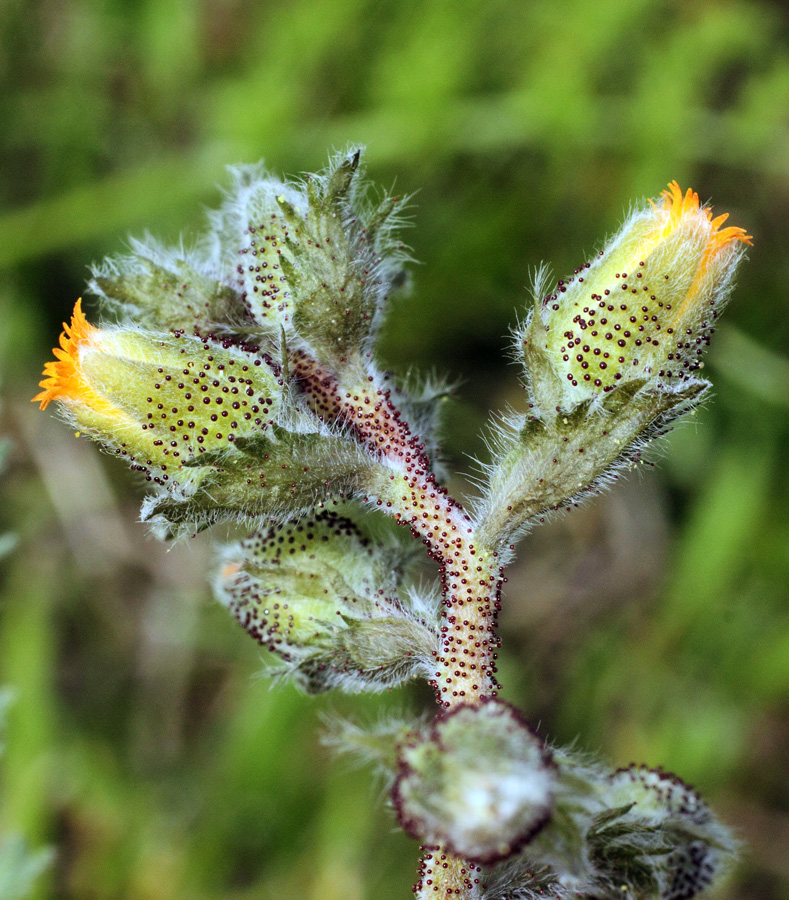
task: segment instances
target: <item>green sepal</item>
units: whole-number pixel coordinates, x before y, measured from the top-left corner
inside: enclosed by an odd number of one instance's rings
[[[183,260],[174,260],[168,269],[139,253],[95,273],[90,287],[102,298],[107,306],[141,326],[156,330],[184,330],[188,335],[219,323],[236,322],[245,317],[245,310],[238,293],[229,286],[201,274]]]
[[[335,367],[344,359],[356,356],[370,334],[378,298],[377,291],[366,285],[376,261],[361,241],[352,205],[353,182],[358,176],[360,154],[358,150],[344,158],[322,178],[308,180],[306,188],[308,207],[303,217],[289,204],[280,201],[280,208],[291,226],[286,245],[291,256],[290,261],[283,255],[281,264],[290,288],[294,329],[310,343],[321,360]]]
[[[190,479],[173,490],[150,496],[143,505],[142,519],[151,523],[160,537],[169,538],[189,529],[199,531],[219,520],[240,517],[270,517],[284,519],[301,514],[320,503],[361,490],[370,478],[370,471],[379,465],[363,450],[347,438],[321,433],[291,433],[280,427],[272,428],[274,435],[262,434],[253,438],[237,439],[232,450],[203,454],[183,467],[191,473]]]
[[[395,671],[400,667],[411,669],[411,660],[420,660],[431,657],[436,648],[435,632],[423,623],[411,618],[389,616],[358,620],[346,619],[347,629],[342,635],[340,642],[341,650],[346,654],[350,664],[364,671],[381,667],[388,671]]]
[[[219,449],[209,450],[204,452],[200,455],[184,460],[181,465],[185,468],[200,469],[205,469],[210,467],[223,468],[238,468],[243,462],[243,458],[231,448],[217,448]]]
[[[563,405],[568,392],[553,367],[547,354],[542,347],[536,330],[539,313],[534,310],[527,322],[527,326],[519,336],[523,355],[524,371],[526,383],[536,409],[543,413],[555,410]]]
[[[437,645],[436,632],[424,623],[408,618],[397,618],[386,616],[355,620],[341,616],[345,628],[335,630],[320,652],[307,655],[292,672],[299,686],[308,693],[321,693],[336,687],[354,693],[364,690],[381,690],[420,675],[425,676],[425,660],[432,658]]]
[[[635,805],[635,801],[604,811],[595,817],[589,831],[590,838],[605,831],[613,831],[613,824],[622,819],[632,810]]]
[[[478,533],[487,546],[504,547],[527,529],[534,519],[573,503],[586,493],[597,491],[618,467],[637,462],[646,442],[662,433],[671,421],[697,404],[708,385],[705,381],[692,381],[669,391],[653,387],[640,380],[617,387],[597,401],[584,400],[569,409],[522,417],[500,429],[495,438],[497,457],[489,470],[489,481],[480,516]]]
[[[338,201],[347,197],[353,180],[359,167],[361,150],[358,148],[345,156],[329,177],[326,193],[326,202],[332,206],[336,205]]]
[[[273,423],[268,425],[266,431],[254,435],[237,437],[228,448],[222,448],[205,452],[199,456],[184,462],[186,467],[197,467],[214,466],[233,470],[248,469],[251,461],[265,464],[290,466],[297,462],[301,454],[318,453],[333,454],[340,448],[345,449],[348,443],[344,438],[318,433],[302,433],[289,431],[282,426]],[[368,458],[361,454],[354,454],[354,458],[366,462]]]
[[[398,203],[396,198],[389,196],[385,196],[378,206],[371,213],[365,224],[365,231],[366,239],[371,246],[376,246],[379,237],[386,232],[390,225],[392,219],[396,214]]]
[[[358,149],[335,160],[325,173],[307,180],[304,189],[306,206],[300,209],[283,194],[276,198],[285,226],[280,239],[284,247],[277,260],[287,286],[292,325],[299,336],[308,343],[319,360],[336,370],[345,360],[357,358],[371,334],[378,309],[397,279],[402,248],[391,240],[391,232],[398,200],[386,197],[376,206],[369,206],[362,197],[363,185],[360,170],[360,153]]]

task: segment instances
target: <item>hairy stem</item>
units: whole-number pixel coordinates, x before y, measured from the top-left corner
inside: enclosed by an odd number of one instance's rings
[[[439,704],[448,709],[459,703],[476,703],[483,697],[495,695],[499,687],[495,677],[498,642],[495,631],[502,577],[496,553],[478,543],[469,517],[452,497],[438,484],[422,443],[393,401],[390,391],[375,385],[375,379],[358,366],[349,366],[340,379],[303,353],[298,354],[294,363],[295,371],[316,412],[333,422],[340,422],[352,428],[358,440],[389,463],[388,473],[370,490],[379,508],[420,538],[439,567],[443,596],[441,649],[437,657],[433,684]]]
[[[495,665],[499,643],[495,630],[503,574],[495,552],[479,543],[468,515],[437,481],[423,445],[395,404],[391,394],[360,366],[350,366],[339,379],[302,352],[294,359],[294,370],[315,411],[329,422],[339,422],[351,428],[359,441],[389,464],[388,473],[369,491],[379,508],[420,538],[439,567],[443,596],[440,650],[436,653],[434,675],[430,682],[440,706],[446,710],[461,704],[475,704],[498,693]],[[432,848],[422,859],[419,881],[415,887],[416,896],[457,900],[472,900],[476,893],[473,875],[477,868],[439,848]]]
[[[480,895],[481,869],[439,848],[422,848],[424,855],[421,859],[417,882],[414,886],[414,894],[418,900],[443,900],[448,897],[452,900],[474,900]]]

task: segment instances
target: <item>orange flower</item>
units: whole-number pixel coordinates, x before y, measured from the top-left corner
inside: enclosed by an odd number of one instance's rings
[[[729,219],[729,213],[724,213],[714,218],[711,209],[701,206],[698,194],[689,187],[683,196],[679,183],[673,180],[660,196],[664,199],[663,210],[669,214],[662,231],[662,238],[666,237],[684,222],[703,215],[709,225],[706,246],[698,264],[698,268],[694,282],[685,300],[686,304],[694,296],[710,267],[715,261],[717,255],[729,245],[734,245],[738,242],[752,245],[752,235],[747,234],[745,229],[735,226],[720,227]]]
[[[109,412],[114,409],[104,397],[96,393],[85,378],[81,368],[81,353],[85,346],[93,344],[99,331],[87,321],[82,311],[81,298],[76,301],[70,325],[63,322],[63,331],[59,340],[60,346],[52,349],[57,360],[46,363],[43,373],[45,377],[38,385],[44,389],[33,398],[33,402],[40,402],[40,409],[45,409],[52,400],[59,399],[65,402],[79,400],[94,408]]]
[[[699,195],[689,187],[683,196],[679,183],[673,180],[661,194],[665,201],[663,207],[669,214],[663,230],[663,237],[674,230],[681,222],[684,217],[695,214],[702,213],[711,225],[710,251],[733,240],[738,240],[752,245],[752,236],[746,233],[745,229],[733,225],[721,230],[721,225],[728,220],[729,214],[724,213],[713,219],[711,210],[700,205]],[[650,201],[654,209],[658,208],[654,202]]]

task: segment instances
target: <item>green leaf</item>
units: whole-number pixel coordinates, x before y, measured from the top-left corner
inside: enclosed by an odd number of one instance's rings
[[[167,266],[160,264],[145,254],[154,252],[137,243],[135,255],[110,261],[95,272],[91,285],[93,292],[103,299],[108,308],[144,327],[156,330],[183,330],[190,334],[196,329],[203,331],[220,323],[239,322],[248,315],[239,295],[233,288],[201,274],[187,262],[174,256]]]
[[[157,535],[168,538],[190,529],[201,530],[221,519],[234,518],[275,518],[281,520],[302,514],[318,504],[364,490],[373,470],[380,468],[379,464],[352,441],[343,437],[319,433],[292,433],[278,428],[276,436],[270,438],[266,435],[239,441],[237,451],[215,453],[209,466],[194,464],[187,469],[192,474],[191,481],[179,483],[147,499],[143,506],[142,519],[152,524]]]
[[[494,463],[489,467],[486,494],[480,506],[479,530],[484,544],[502,549],[525,532],[537,518],[598,492],[618,469],[638,461],[646,443],[664,432],[671,421],[694,406],[708,387],[707,382],[693,381],[676,389],[662,389],[635,382],[613,389],[598,402],[584,400],[568,410],[551,411],[541,416],[520,417],[505,423],[494,432]]]

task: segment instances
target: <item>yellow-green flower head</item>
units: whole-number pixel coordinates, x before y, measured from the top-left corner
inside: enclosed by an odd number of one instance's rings
[[[65,323],[59,346],[53,351],[57,359],[46,364],[40,392],[34,399],[44,409],[54,399],[75,426],[131,462],[135,468],[156,473],[156,479],[209,451],[231,450],[234,440],[264,432],[278,414],[280,390],[275,371],[266,358],[232,347],[226,347],[209,340],[177,333],[160,334],[127,327],[95,327],[86,320],[78,300],[70,324]]]
[[[713,216],[712,211],[700,204],[698,194],[689,189],[683,194],[677,182],[672,182],[659,199],[635,211],[593,262],[586,263],[542,300],[522,339],[528,361],[530,348],[548,361],[555,376],[561,380],[561,403],[580,401],[632,380],[645,379],[668,385],[686,382],[700,365],[702,353],[713,330],[713,324],[730,292],[734,270],[752,236],[739,227],[721,227],[729,215]]]

